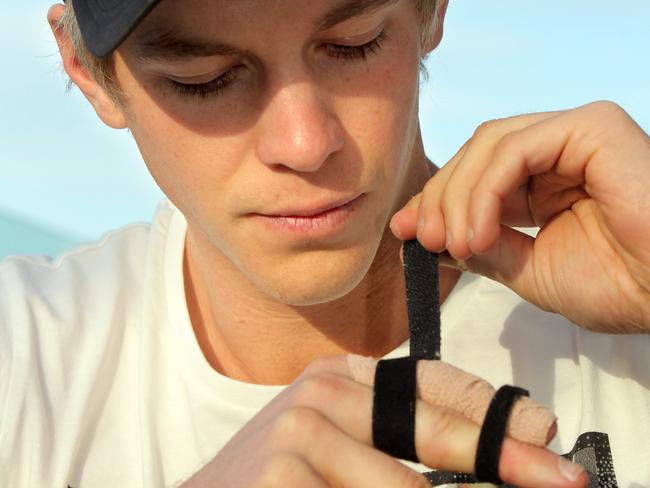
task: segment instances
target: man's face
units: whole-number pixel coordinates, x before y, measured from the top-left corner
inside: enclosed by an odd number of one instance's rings
[[[413,175],[422,173],[422,156],[414,148],[418,147],[417,94],[420,55],[418,21],[413,1],[312,0],[298,4],[295,0],[163,0],[116,53],[116,76],[125,96],[125,106],[130,128],[153,178],[187,218],[189,229],[219,259],[247,278],[258,290],[276,300],[295,305],[321,304],[346,294],[358,284],[369,269],[393,212],[418,188]]]

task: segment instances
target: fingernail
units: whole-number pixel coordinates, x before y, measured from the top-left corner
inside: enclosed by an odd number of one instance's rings
[[[567,460],[564,458],[560,457],[558,461],[560,471],[563,477],[571,481],[576,481],[580,475],[584,472],[584,468],[580,465]]]
[[[467,233],[466,242],[470,242],[474,237],[474,233],[472,227],[468,228]]]
[[[446,247],[448,248],[453,242],[453,237],[450,231],[448,229],[446,232]]]
[[[425,220],[423,216],[420,216],[418,219],[416,233],[416,238],[419,239],[422,237],[422,233],[424,232],[425,228]]]

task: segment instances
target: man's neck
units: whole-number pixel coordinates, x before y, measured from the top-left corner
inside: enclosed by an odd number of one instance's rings
[[[267,384],[287,384],[293,381],[307,365],[317,357],[349,353],[378,357],[383,356],[407,340],[409,335],[403,272],[399,255],[400,241],[386,235],[370,270],[360,284],[344,297],[328,303],[307,307],[296,307],[275,303],[271,306],[266,306],[233,286],[224,286],[221,280],[207,281],[200,270],[207,269],[195,262],[191,252],[192,240],[189,235],[184,260],[185,289],[190,317],[198,341],[207,360],[215,370],[231,378],[250,383]],[[460,274],[450,268],[441,268],[441,301],[449,294]]]

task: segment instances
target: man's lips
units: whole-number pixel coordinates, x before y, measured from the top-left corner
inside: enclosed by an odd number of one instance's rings
[[[304,205],[293,207],[286,207],[281,210],[275,210],[266,212],[255,212],[251,215],[256,215],[271,218],[289,218],[293,217],[298,218],[316,218],[352,203],[364,194],[359,194],[351,197],[341,198],[329,203],[317,203],[309,205]]]
[[[361,206],[365,194],[360,194],[354,197],[341,199],[327,203],[292,208],[288,207],[266,213],[251,213],[251,217],[261,222],[268,228],[281,234],[298,235],[302,237],[321,238],[338,233],[351,219],[352,214]]]

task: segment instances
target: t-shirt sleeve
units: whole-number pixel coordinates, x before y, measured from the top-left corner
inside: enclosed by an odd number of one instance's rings
[[[4,426],[7,421],[6,415],[7,411],[7,404],[9,393],[9,387],[11,375],[12,357],[11,343],[12,341],[8,325],[9,305],[6,299],[6,286],[2,279],[2,275],[0,273],[0,446],[2,446]]]
[[[12,422],[16,422],[15,415],[11,412],[15,410],[16,400],[22,395],[20,390],[26,387],[25,382],[21,380],[25,374],[20,365],[25,363],[25,350],[16,345],[20,343],[19,336],[28,326],[25,322],[25,316],[21,317],[20,308],[24,306],[24,301],[21,297],[22,289],[22,282],[16,281],[17,277],[15,264],[14,259],[0,262],[0,479],[10,487],[16,480],[16,470],[11,468],[13,459],[11,455],[13,442],[9,439]]]
[[[107,398],[120,361],[126,330],[133,332],[138,325],[142,288],[137,278],[143,274],[149,237],[148,225],[134,224],[107,234],[98,242],[82,245],[53,259],[46,256],[13,256],[0,261],[0,486],[67,486],[72,466],[83,463],[86,446],[92,437],[103,407],[102,399]]]

